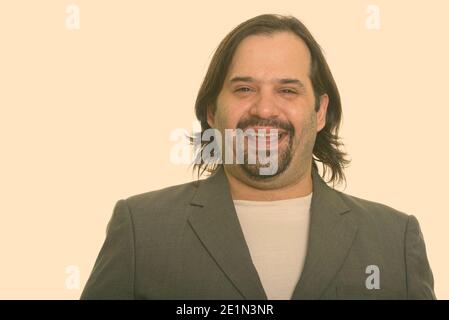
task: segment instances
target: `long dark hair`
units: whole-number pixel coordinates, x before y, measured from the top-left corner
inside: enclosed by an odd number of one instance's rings
[[[317,162],[321,162],[323,170],[323,178],[326,174],[326,167],[330,170],[331,176],[328,182],[338,183],[345,181],[344,168],[351,162],[345,158],[347,154],[339,149],[343,145],[338,135],[342,114],[340,96],[335,82],[320,47],[303,23],[293,16],[287,16],[272,14],[263,14],[243,22],[230,32],[221,42],[215,52],[197,96],[195,107],[196,116],[201,125],[201,131],[198,135],[202,135],[204,131],[210,128],[207,119],[207,108],[211,107],[214,114],[216,107],[216,100],[221,90],[231,62],[236,49],[243,39],[251,35],[270,35],[276,32],[288,31],[297,35],[306,43],[311,55],[310,77],[316,99],[315,106],[315,111],[320,110],[319,97],[325,93],[330,97],[326,117],[326,123],[324,128],[318,132],[313,151],[313,167],[317,169]],[[205,172],[212,174],[220,167],[220,163],[205,162],[201,157],[201,153],[205,146],[213,142],[199,140],[202,146],[198,151],[193,169],[198,171],[198,178]],[[196,137],[189,137],[192,144]]]

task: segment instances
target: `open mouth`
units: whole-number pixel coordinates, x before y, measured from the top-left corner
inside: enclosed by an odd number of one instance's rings
[[[248,138],[248,142],[252,143],[252,145],[258,147],[262,147],[264,142],[268,150],[271,146],[271,149],[275,149],[284,142],[289,135],[287,131],[273,128],[268,129],[264,128],[259,128],[255,129],[250,127],[250,130],[246,129],[245,134]]]
[[[252,131],[250,131],[246,132],[247,136],[252,137],[267,139],[273,140],[277,135],[278,140],[279,139],[284,135],[287,133],[283,132],[272,132],[268,133],[264,132],[258,132],[256,133]]]

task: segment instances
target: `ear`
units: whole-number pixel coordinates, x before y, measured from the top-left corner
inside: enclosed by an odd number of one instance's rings
[[[212,111],[212,105],[208,105],[206,109],[207,111],[207,121],[210,127],[213,128],[214,128],[215,120],[215,116],[213,112]]]
[[[324,94],[320,96],[320,108],[318,112],[317,113],[317,132],[318,132],[322,130],[326,124],[326,119],[327,109],[329,101],[329,98],[327,94]]]

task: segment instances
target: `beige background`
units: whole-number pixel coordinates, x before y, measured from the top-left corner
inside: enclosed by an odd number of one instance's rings
[[[195,97],[214,49],[225,35],[240,22],[262,13],[293,14],[306,24],[323,48],[341,92],[344,111],[342,136],[353,161],[347,172],[348,185],[344,192],[383,203],[418,217],[424,234],[435,279],[437,298],[449,299],[448,216],[447,183],[449,179],[447,141],[449,52],[447,44],[449,1],[315,1],[98,1],[72,1],[80,10],[80,30],[71,30],[66,27],[68,1],[0,1],[0,128],[1,150],[0,182],[1,204],[0,242],[0,299],[77,299],[86,281],[105,236],[105,229],[116,200],[135,194],[189,181],[192,177],[187,165],[173,165],[168,159],[173,144],[168,137],[175,128],[191,129]],[[371,3],[380,9],[380,30],[368,29],[366,23],[373,15],[365,10]],[[80,270],[77,289],[76,270]]]

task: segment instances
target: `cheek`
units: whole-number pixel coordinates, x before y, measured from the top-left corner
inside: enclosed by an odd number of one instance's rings
[[[292,108],[286,112],[285,111],[286,117],[286,118],[294,128],[295,130],[295,135],[298,136],[300,132],[302,127],[304,126],[305,122],[304,116],[301,111]]]
[[[235,128],[237,124],[241,119],[243,116],[242,109],[241,109],[234,105],[235,106],[227,106],[221,105],[219,110],[217,110],[216,117],[217,125],[218,125],[223,128]]]
[[[295,130],[295,140],[296,138],[298,143],[313,136],[315,134],[316,126],[315,114],[311,114],[303,115],[299,118],[293,119],[291,121],[294,126]]]
[[[223,108],[216,112],[215,118],[216,122],[216,126],[220,129],[232,128],[234,123],[232,112],[230,112]]]

